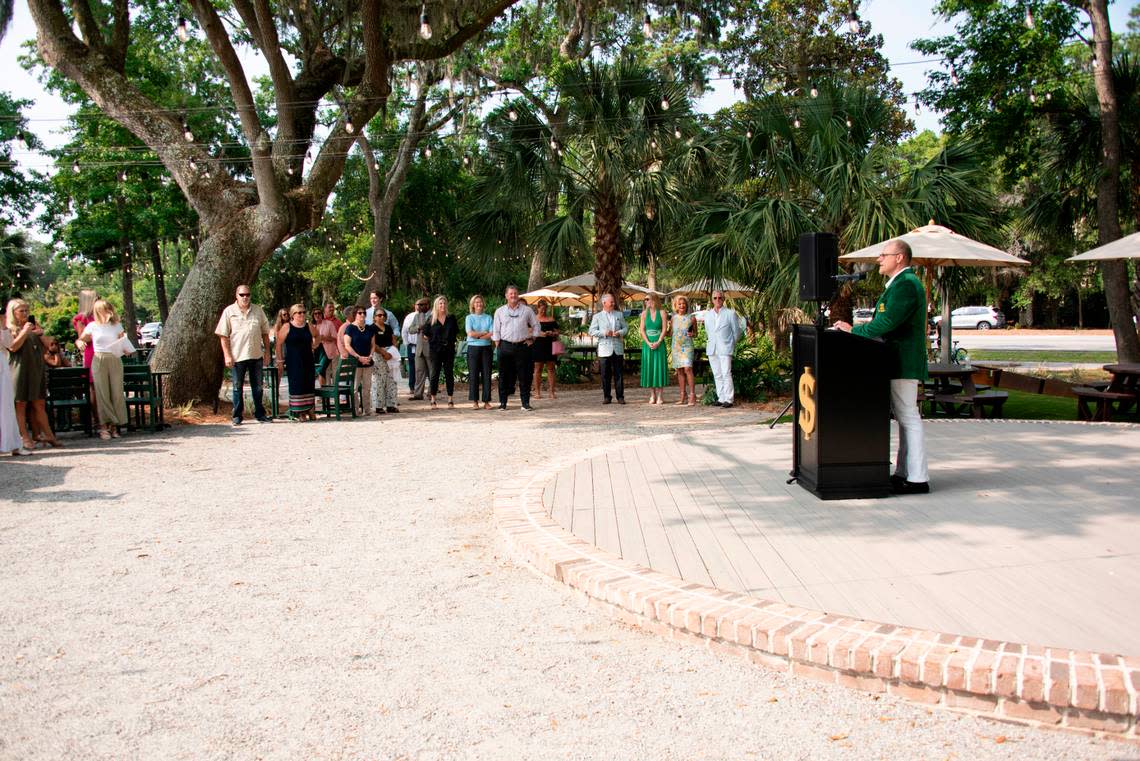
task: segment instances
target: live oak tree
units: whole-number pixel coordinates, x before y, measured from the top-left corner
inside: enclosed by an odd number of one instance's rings
[[[132,15],[141,5],[166,13],[173,36],[184,5],[163,0],[134,4],[127,0],[78,0],[66,5],[60,0],[28,0],[37,29],[37,50],[45,62],[73,81],[109,116],[131,131],[159,158],[200,218],[201,242],[197,257],[173,308],[154,362],[172,373],[166,388],[171,403],[213,398],[221,381],[220,348],[212,331],[238,283],[249,282],[282,241],[318,226],[358,131],[383,107],[391,90],[390,72],[400,61],[437,59],[449,55],[481,31],[515,0],[455,0],[428,5],[431,38],[419,37],[420,3],[371,0],[341,2],[234,0],[226,17],[210,0],[189,0],[188,4],[227,82],[231,103],[217,105],[235,110],[250,163],[241,172],[219,160],[218,147],[186,139],[182,114],[157,105],[127,73],[126,60],[133,44]],[[237,49],[250,43],[266,58],[272,87],[272,120],[259,109]],[[314,147],[319,114],[334,95],[345,104],[309,164],[305,155]]]

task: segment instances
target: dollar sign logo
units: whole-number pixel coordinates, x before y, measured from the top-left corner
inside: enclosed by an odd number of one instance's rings
[[[816,382],[810,367],[805,366],[799,382],[799,394],[800,402],[799,425],[806,441],[810,440],[816,428],[816,408],[814,397]]]

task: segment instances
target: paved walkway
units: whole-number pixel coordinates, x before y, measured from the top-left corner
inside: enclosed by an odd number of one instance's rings
[[[1140,471],[1140,428],[1066,423],[943,421],[927,425],[934,491],[931,495],[879,500],[821,501],[798,486],[785,484],[790,466],[790,428],[747,427],[716,434],[694,432],[645,440],[581,461],[559,472],[545,487],[542,500],[550,516],[579,537],[625,559],[692,582],[821,611],[944,632],[1105,653],[1140,654],[1140,506],[1135,475]]]

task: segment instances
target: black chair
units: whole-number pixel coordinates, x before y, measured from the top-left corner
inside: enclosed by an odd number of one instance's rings
[[[161,400],[157,390],[157,386],[148,366],[144,364],[124,363],[123,368],[124,375],[123,382],[129,421],[133,416],[133,423],[129,423],[129,427],[136,429],[147,428],[152,431],[157,431],[161,428],[160,413]]]
[[[83,367],[48,368],[48,390],[46,405],[52,430],[58,432],[73,429],[72,411],[77,411],[83,430],[90,436],[94,435],[94,431],[88,369]]]

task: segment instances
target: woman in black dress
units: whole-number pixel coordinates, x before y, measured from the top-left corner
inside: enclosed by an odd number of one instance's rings
[[[432,409],[437,408],[436,399],[439,387],[440,371],[444,373],[448,398],[448,408],[454,408],[454,361],[458,329],[455,317],[448,313],[447,298],[441,295],[436,297],[433,303],[430,320],[422,328],[420,341],[427,339],[430,352],[428,359],[430,383],[429,392]]]
[[[546,366],[550,398],[556,398],[556,365],[557,359],[552,352],[553,343],[560,335],[557,322],[553,317],[548,315],[549,308],[546,301],[541,300],[536,303],[536,316],[539,323],[539,327],[532,348],[532,359],[534,366],[533,380],[532,385],[535,391],[536,398],[542,398],[541,388],[542,367]]]
[[[289,415],[292,420],[315,420],[315,365],[314,348],[319,344],[319,337],[306,320],[306,311],[303,304],[293,304],[289,310],[289,321],[280,327],[277,334],[277,364],[280,369],[283,365],[287,375],[289,392]]]

